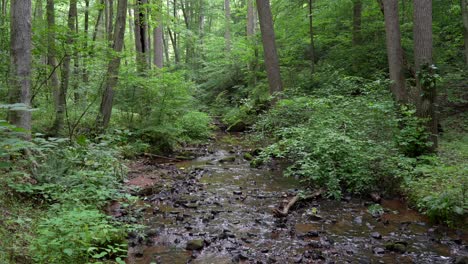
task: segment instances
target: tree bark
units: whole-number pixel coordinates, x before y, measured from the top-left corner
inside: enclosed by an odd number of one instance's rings
[[[71,52],[66,49],[65,53],[62,66],[62,77],[61,83],[58,94],[58,98],[56,110],[55,119],[51,132],[54,135],[58,135],[63,126],[65,113],[66,109],[66,102],[67,92],[69,84],[70,78],[70,74]],[[77,0],[70,0],[68,18],[68,28],[67,39],[66,43],[69,48],[74,43],[73,36],[75,33],[75,25],[77,13]]]
[[[315,52],[314,37],[313,18],[313,0],[309,0],[309,24],[310,44],[310,54],[311,72],[313,73],[315,70]]]
[[[83,58],[83,64],[82,62],[83,67],[82,72],[82,79],[84,83],[88,83],[89,79],[87,68],[87,60],[88,58],[86,53],[88,52],[89,29],[89,0],[85,0],[85,10],[84,29],[85,37],[84,48],[85,52],[86,52]]]
[[[99,5],[98,15],[96,20],[95,27],[94,29],[92,38],[93,42],[96,41],[98,32],[99,30],[99,26],[101,22],[102,18],[102,15],[104,11],[103,4],[104,6],[104,0],[100,0]]]
[[[231,15],[230,0],[224,0],[225,16],[225,34],[226,52],[229,53],[230,53],[231,49],[231,27],[230,23],[231,19]]]
[[[432,0],[414,0],[413,12],[414,18],[413,16],[414,25],[413,29],[414,41],[414,49],[415,67],[417,74],[416,82],[418,91],[416,100],[417,114],[419,117],[431,119],[426,123],[427,130],[430,134],[429,140],[432,144],[431,150],[434,151],[438,148],[438,123],[435,103],[437,94],[435,84],[432,85],[427,83],[427,78],[431,78],[433,74],[431,66],[432,65],[433,47],[432,24]]]
[[[55,108],[58,108],[58,97],[60,84],[56,68],[58,67],[56,57],[55,34],[55,0],[47,0],[46,10],[48,30],[47,43],[48,46],[47,59],[48,64],[51,71],[50,82],[50,87],[53,95]]]
[[[107,29],[108,35],[107,37],[110,42],[113,38],[113,18],[114,16],[113,11],[114,7],[113,9],[114,4],[113,0],[107,0],[108,18],[108,22]]]
[[[11,104],[21,103],[30,108],[31,94],[31,77],[32,57],[31,50],[32,28],[31,24],[32,14],[32,5],[31,0],[12,0],[10,6],[10,54],[11,64],[10,81],[9,100]],[[26,130],[24,134],[24,138],[30,138],[31,122],[31,112],[24,110],[10,110],[8,118],[11,123]]]
[[[104,91],[100,106],[99,115],[97,118],[97,124],[98,128],[106,128],[109,124],[111,116],[113,103],[114,94],[114,90],[118,82],[118,74],[120,66],[121,59],[119,54],[116,54],[113,59],[109,62],[107,72],[106,79],[104,85]],[[116,21],[114,29],[114,35],[113,48],[116,53],[120,53],[122,51],[124,42],[126,20],[127,8],[127,0],[118,0],[117,15]]]
[[[401,44],[401,37],[398,12],[398,0],[385,0],[383,3],[383,11],[385,19],[386,42],[387,48],[387,55],[388,59],[391,84],[391,90],[397,102],[401,103],[405,103],[408,101],[408,97],[406,88],[404,72],[403,51]]]
[[[137,71],[141,73],[145,72],[149,68],[148,61],[149,43],[148,38],[148,33],[147,16],[144,5],[147,5],[147,0],[136,0],[135,9],[135,15],[134,19],[135,23],[135,45],[136,53]]]
[[[260,24],[263,45],[264,49],[265,63],[269,85],[270,93],[272,95],[278,92],[282,92],[282,82],[281,80],[279,63],[276,46],[275,39],[275,35],[271,11],[270,7],[269,0],[256,0]]]
[[[253,77],[250,80],[250,86],[255,87],[257,82],[258,60],[258,46],[256,37],[257,15],[257,11],[255,7],[255,0],[248,0],[247,7],[247,37],[251,45],[253,46],[254,56],[253,60],[249,62],[249,69]]]
[[[154,51],[153,62],[156,66],[158,68],[162,68],[163,66],[164,43],[163,38],[163,33],[162,12],[162,0],[158,0],[158,6],[159,6],[158,10],[159,14],[157,14],[157,19],[156,19],[158,24],[153,30],[153,39]]]
[[[464,31],[464,37],[465,55],[465,65],[468,69],[468,0],[460,0],[462,15]]]
[[[352,40],[353,46],[357,46],[360,45],[361,41],[361,30],[362,10],[362,0],[354,0],[353,3],[353,36]]]

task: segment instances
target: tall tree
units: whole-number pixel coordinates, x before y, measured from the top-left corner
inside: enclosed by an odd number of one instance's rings
[[[122,51],[124,43],[125,31],[127,8],[127,0],[118,0],[117,14],[113,37],[114,37],[113,44],[112,43],[113,48],[116,53],[113,58],[109,62],[105,81],[104,86],[104,90],[100,106],[99,114],[97,118],[97,124],[98,128],[106,128],[110,121],[112,111],[113,101],[115,91],[114,90],[118,82],[118,74],[120,66],[121,58],[119,53]]]
[[[257,7],[259,18],[261,32],[264,51],[265,61],[265,65],[269,84],[270,92],[272,95],[278,92],[282,91],[282,83],[281,79],[279,63],[276,46],[275,39],[275,35],[272,16],[269,0],[256,0]]]
[[[464,36],[465,54],[465,64],[467,68],[468,66],[468,0],[460,0],[462,15],[464,31]]]
[[[258,48],[256,35],[257,25],[257,11],[255,7],[255,0],[248,0],[247,7],[247,37],[249,41],[253,46],[254,52],[254,56],[253,60],[249,62],[249,68],[251,72],[252,76],[251,81],[251,86],[255,86],[257,81],[258,55]]]
[[[68,48],[65,52],[62,65],[62,72],[61,81],[58,94],[56,110],[55,119],[51,132],[52,134],[57,135],[63,127],[64,119],[66,108],[66,101],[67,95],[70,79],[70,67],[72,51],[70,51],[72,45],[74,41],[75,27],[76,20],[77,14],[77,0],[70,0],[69,5],[68,19],[67,46]]]
[[[31,42],[32,34],[31,30],[32,8],[31,0],[12,0],[10,6],[10,44],[11,48],[10,55],[11,63],[10,82],[9,99],[10,103],[21,103],[29,107],[31,99],[31,69],[32,65]],[[13,110],[9,112],[8,118],[11,123],[28,131],[24,136],[28,138],[30,134],[31,126],[31,112],[26,110]]]
[[[437,92],[433,76],[432,60],[433,54],[432,18],[432,0],[414,0],[413,13],[414,28],[413,29],[414,49],[415,67],[417,74],[416,82],[418,91],[416,101],[417,113],[419,117],[430,119],[427,123],[427,130],[430,134],[430,140],[432,143],[432,150],[436,150],[438,145],[438,122],[436,112],[436,100]]]
[[[135,25],[134,24],[135,34],[135,43],[136,53],[137,69],[140,73],[145,71],[150,68],[148,62],[149,58],[149,54],[150,50],[149,48],[148,25],[148,21],[147,17],[146,6],[148,2],[147,0],[136,0],[135,7],[135,15],[134,19]]]
[[[362,0],[354,0],[353,3],[353,33],[352,42],[354,46],[356,46],[360,44],[361,40],[361,30],[362,10]]]
[[[390,78],[392,82],[391,86],[391,90],[396,100],[401,103],[405,103],[408,101],[408,97],[406,88],[404,72],[403,51],[401,44],[401,36],[398,12],[398,0],[386,0],[382,2],[383,6],[383,11],[385,19],[386,42],[388,62],[389,66]]]
[[[310,56],[311,70],[312,74],[315,70],[315,53],[314,36],[313,17],[313,0],[309,0],[309,6],[308,4],[309,10],[309,24],[310,44]]]
[[[56,57],[55,34],[55,0],[47,0],[46,9],[48,30],[47,43],[48,46],[47,51],[47,62],[51,71],[50,76],[50,80],[49,85],[52,91],[55,105],[56,109],[58,106],[58,98],[60,83],[59,84],[58,72],[57,68],[58,68]]]
[[[158,8],[156,16],[157,24],[155,28],[153,30],[154,54],[153,58],[153,62],[158,68],[162,68],[163,66],[164,43],[163,38],[163,25],[162,21],[163,13],[162,15],[163,9],[162,0],[158,0],[157,4]]]
[[[231,15],[230,0],[224,0],[225,18],[225,33],[226,51],[229,53],[231,50]]]

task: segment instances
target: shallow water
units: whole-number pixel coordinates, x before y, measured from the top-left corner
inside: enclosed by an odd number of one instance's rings
[[[146,197],[146,212],[141,223],[149,227],[146,239],[133,244],[129,251],[128,263],[144,264],[157,263],[322,263],[450,263],[455,256],[468,256],[466,235],[461,232],[431,226],[425,217],[408,208],[399,200],[383,200],[382,205],[386,212],[380,217],[373,217],[368,211],[369,201],[356,199],[344,201],[334,201],[323,199],[309,202],[292,211],[286,218],[275,218],[271,211],[282,202],[295,195],[301,186],[300,182],[283,176],[279,170],[253,169],[242,156],[241,138],[225,136],[209,146],[206,154],[194,160],[174,164],[178,173],[166,177],[161,183],[161,192]],[[385,243],[402,242],[405,246],[405,253],[385,249]],[[188,241],[203,239],[203,250],[185,250]],[[372,232],[378,232],[383,238],[371,238]],[[316,212],[307,214],[313,207]]]

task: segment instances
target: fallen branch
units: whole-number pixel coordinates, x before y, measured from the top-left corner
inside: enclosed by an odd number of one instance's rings
[[[323,193],[323,189],[318,189],[320,190],[317,190],[313,193],[309,195],[302,197],[304,196],[298,195],[294,196],[282,210],[275,208],[273,211],[274,216],[277,217],[286,217],[289,213],[290,209],[299,201],[314,199],[318,197]]]
[[[166,159],[172,161],[179,162],[183,161],[182,160],[174,158],[172,158],[164,156],[154,154],[150,153],[143,153],[144,157],[145,156],[156,158]]]

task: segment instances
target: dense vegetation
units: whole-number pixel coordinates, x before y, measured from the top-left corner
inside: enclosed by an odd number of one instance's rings
[[[96,1],[31,0],[25,1],[1,1],[0,35],[0,263],[50,263],[123,262],[126,252],[126,234],[140,227],[131,222],[115,222],[104,210],[109,201],[119,201],[129,207],[138,199],[126,193],[123,183],[126,175],[124,160],[149,152],[168,155],[183,146],[207,141],[212,135],[213,121],[222,122],[228,131],[249,131],[251,142],[262,146],[262,151],[252,162],[252,166],[268,166],[273,159],[283,159],[288,165],[287,174],[299,178],[312,188],[325,187],[330,198],[339,199],[345,194],[365,196],[376,191],[388,196],[403,196],[415,207],[435,221],[458,227],[466,219],[468,208],[468,117],[466,113],[468,96],[468,6],[466,1],[440,0],[436,1],[312,0],[257,0],[259,19],[253,0]],[[391,38],[391,25],[398,25],[400,41]],[[25,15],[31,17],[32,29],[20,22]],[[430,41],[418,31],[415,27],[429,29]],[[419,3],[433,6],[431,10],[418,10]],[[390,52],[401,50],[399,57],[391,57]],[[273,23],[274,31],[268,31],[268,23]],[[432,17],[430,23],[420,17]]]

